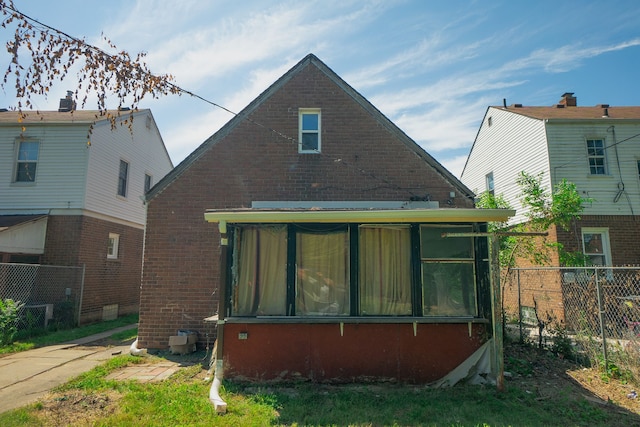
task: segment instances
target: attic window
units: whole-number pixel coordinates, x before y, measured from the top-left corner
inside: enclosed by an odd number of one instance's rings
[[[319,153],[321,150],[321,113],[320,109],[299,109],[299,144],[298,148],[300,153]]]
[[[487,122],[488,126],[492,126],[492,116],[489,116],[487,120]]]

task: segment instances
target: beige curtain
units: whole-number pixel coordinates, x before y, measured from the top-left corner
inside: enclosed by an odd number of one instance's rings
[[[297,266],[296,287],[296,315],[302,316],[309,315],[349,315],[350,308],[349,301],[349,255],[348,232],[344,230],[335,232],[320,233],[310,232],[297,232],[297,253],[296,262]]]
[[[286,315],[286,277],[287,251],[286,226],[255,227],[245,227],[241,229],[240,236],[236,241],[236,257],[234,261],[233,314],[241,316],[272,315]]]
[[[412,315],[411,298],[411,265],[410,242],[410,230],[408,226],[383,227],[377,226],[361,226],[359,232],[360,238],[359,269],[360,311],[362,315]]]

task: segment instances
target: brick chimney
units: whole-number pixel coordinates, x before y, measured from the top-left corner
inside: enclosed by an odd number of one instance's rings
[[[76,108],[76,104],[73,100],[73,92],[71,91],[67,91],[67,94],[65,98],[61,98],[60,100],[58,112],[67,112],[74,111]]]
[[[569,92],[565,92],[561,97],[560,102],[559,100],[559,105],[562,105],[566,107],[576,107],[577,105],[577,99],[574,95],[574,93]]]

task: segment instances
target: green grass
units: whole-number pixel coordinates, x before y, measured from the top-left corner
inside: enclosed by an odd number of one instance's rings
[[[84,420],[84,412],[70,424],[85,422],[98,426],[258,426],[478,426],[485,427],[508,426],[586,426],[639,425],[640,419],[637,415],[596,405],[583,398],[575,399],[569,391],[562,390],[550,399],[539,399],[537,394],[520,388],[515,384],[507,384],[506,391],[499,394],[494,387],[465,386],[443,389],[392,384],[324,385],[301,383],[271,385],[249,384],[225,381],[220,394],[228,405],[228,413],[219,416],[208,399],[211,383],[201,380],[203,367],[199,364],[181,369],[169,379],[159,383],[144,383],[106,379],[110,372],[132,364],[164,360],[156,356],[140,358],[121,354],[55,389],[60,402],[68,396],[80,394],[90,396],[108,393],[119,396],[112,411],[106,411],[95,419]],[[66,331],[61,331],[20,343],[24,345],[39,346],[71,340],[136,322],[138,317],[129,317]],[[47,401],[41,402],[0,414],[0,427],[51,425],[46,412]],[[528,361],[512,358],[508,362],[515,372],[524,375],[530,374],[531,367]],[[125,341],[136,337],[137,329],[112,335],[111,339]],[[60,411],[86,411],[83,407],[68,402]]]
[[[69,341],[110,330],[118,327],[132,324],[138,322],[138,314],[129,315],[121,317],[115,320],[102,322],[89,325],[66,330],[61,330],[50,332],[43,331],[42,334],[36,336],[24,337],[19,337],[12,345],[0,347],[0,355],[14,353],[48,345],[58,344]],[[126,331],[122,333],[126,336],[131,334],[131,331]]]
[[[445,389],[390,384],[322,385],[305,383],[270,385],[243,384],[225,381],[221,395],[228,405],[228,413],[219,416],[208,399],[210,384],[196,376],[204,369],[200,365],[184,368],[171,378],[159,383],[144,383],[108,380],[109,373],[128,364],[145,362],[150,359],[123,355],[114,358],[58,388],[60,394],[79,392],[91,395],[108,392],[117,393],[121,396],[114,411],[106,413],[89,425],[102,426],[362,426],[572,426],[638,425],[638,416],[620,411],[608,411],[585,400],[570,399],[563,391],[552,399],[541,400],[514,385],[500,394],[494,387],[472,386],[461,386]],[[8,427],[48,425],[43,413],[44,402],[33,405],[0,415],[0,425]],[[71,405],[66,410],[79,410]]]

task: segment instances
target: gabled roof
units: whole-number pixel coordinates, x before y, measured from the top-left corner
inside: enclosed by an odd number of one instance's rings
[[[29,123],[33,124],[38,123],[51,124],[68,123],[89,124],[109,120],[110,117],[120,117],[125,120],[131,114],[137,115],[150,110],[146,109],[141,109],[139,110],[107,110],[101,112],[97,110],[76,110],[68,112],[49,111],[24,110],[21,112],[12,110],[8,111],[0,111],[0,125],[7,124],[16,125],[20,123]],[[24,115],[21,119],[21,114]]]
[[[555,119],[572,120],[589,120],[606,118],[607,119],[640,119],[640,106],[616,106],[612,107],[607,105],[589,106],[528,106],[512,105],[508,107],[498,106],[491,107],[501,110],[537,119],[543,120],[547,119],[551,120]]]
[[[379,122],[383,126],[397,138],[403,142],[427,163],[431,166],[464,195],[473,199],[473,192],[409,137],[374,106],[347,83],[325,64],[313,54],[309,54],[282,76],[219,130],[205,141],[159,182],[146,195],[147,200],[151,200],[173,182],[208,150],[212,146],[225,136],[246,119],[255,110],[281,88],[296,75],[309,66],[315,66],[322,72]]]

